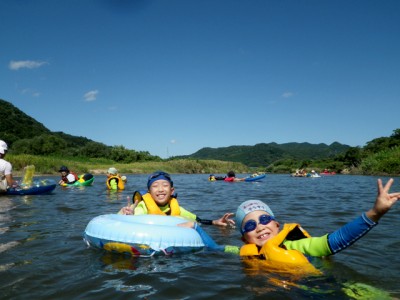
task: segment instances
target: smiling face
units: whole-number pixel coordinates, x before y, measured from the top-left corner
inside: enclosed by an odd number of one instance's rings
[[[173,186],[172,188],[170,182],[166,180],[160,179],[161,180],[157,180],[152,183],[149,189],[149,192],[157,204],[157,205],[162,206],[166,205],[169,201],[174,191],[174,190]]]
[[[269,214],[264,211],[254,211],[248,214],[243,220],[242,227],[243,230],[244,225],[248,220],[252,220],[256,221],[257,225],[253,231],[245,232],[243,236],[247,243],[254,244],[260,247],[264,245],[269,239],[275,236],[279,233],[279,223],[274,220],[265,225],[259,223],[259,217],[262,215]]]

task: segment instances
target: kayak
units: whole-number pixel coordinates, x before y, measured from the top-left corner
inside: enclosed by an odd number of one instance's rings
[[[19,187],[15,188],[10,188],[6,191],[5,195],[35,195],[46,194],[50,193],[56,188],[56,184],[51,184],[49,185],[40,185],[34,186],[27,188],[23,188]]]
[[[321,172],[320,175],[328,176],[332,175],[336,175],[336,173],[334,172]]]
[[[266,177],[266,175],[265,174],[261,174],[259,175],[247,177],[245,179],[246,182],[258,181]]]
[[[88,173],[79,176],[79,180],[78,180],[71,184],[64,183],[61,185],[65,187],[70,186],[88,186],[92,185],[94,181],[94,177],[92,174]]]
[[[210,181],[214,181],[223,180],[227,177],[223,176],[220,176],[210,175],[208,179]]]
[[[94,177],[93,177],[89,179],[81,182],[79,181],[75,182],[78,183],[75,185],[82,186],[88,186],[92,185],[94,181]]]

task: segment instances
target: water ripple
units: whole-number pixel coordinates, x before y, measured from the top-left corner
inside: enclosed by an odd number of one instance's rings
[[[105,176],[98,176],[93,187],[73,189],[58,187],[51,195],[15,197],[4,197],[0,199],[0,287],[1,299],[128,299],[224,299],[348,299],[343,287],[356,283],[374,286],[391,293],[393,297],[399,298],[400,260],[398,253],[400,246],[397,230],[400,225],[399,204],[381,220],[380,224],[359,241],[344,251],[328,259],[312,261],[325,273],[321,276],[295,280],[261,267],[249,268],[237,256],[220,253],[201,252],[192,254],[138,258],[108,253],[87,247],[82,239],[82,234],[88,222],[97,215],[117,212],[131,196],[134,190],[143,189],[147,175],[129,175],[127,188],[124,192],[112,193],[105,190]],[[300,223],[314,237],[335,230],[371,207],[376,196],[376,176],[329,176],[321,178],[293,178],[287,175],[267,175],[264,181],[255,183],[237,183],[209,182],[206,175],[181,175],[173,175],[180,205],[206,219],[217,219],[227,212],[235,212],[237,205],[247,199],[260,199],[268,203],[281,223],[290,222]],[[234,228],[203,227],[220,244],[241,245],[239,234]],[[392,191],[400,191],[400,183],[397,178]]]

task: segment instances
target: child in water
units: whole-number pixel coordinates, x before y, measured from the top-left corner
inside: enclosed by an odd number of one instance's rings
[[[227,213],[219,219],[213,220],[200,219],[199,217],[180,206],[176,196],[171,177],[168,173],[161,171],[157,171],[148,176],[147,187],[147,191],[136,191],[133,195],[133,204],[124,207],[117,213],[127,215],[134,215],[153,214],[164,215],[181,216],[189,220],[192,220],[203,224],[225,226],[234,224],[234,221],[230,217],[234,215],[231,213]]]
[[[234,182],[245,181],[245,178],[237,178],[234,172],[233,171],[229,171],[227,174],[227,175],[224,179],[224,181],[229,182]]]
[[[228,252],[238,254],[242,256],[255,256],[264,259],[281,263],[293,263],[299,265],[304,265],[309,264],[307,257],[321,257],[335,254],[347,248],[363,236],[370,230],[377,225],[381,217],[387,213],[400,198],[400,192],[388,193],[393,183],[393,179],[389,179],[384,187],[381,179],[378,179],[378,194],[372,208],[354,220],[350,222],[333,232],[319,237],[312,237],[298,224],[285,224],[282,229],[280,224],[277,220],[274,214],[267,204],[258,200],[248,200],[239,205],[236,214],[236,225],[242,236],[242,240],[246,243],[243,247],[231,246],[221,246],[216,244],[196,223],[190,222],[178,225],[179,226],[192,227],[196,229],[202,237],[204,242],[210,249]]]
[[[107,174],[106,185],[109,190],[124,190],[125,188],[125,182],[122,177],[118,174],[118,170],[116,168],[112,167],[110,167],[107,172]]]
[[[59,171],[61,174],[61,180],[59,181],[59,185],[70,184],[72,184],[79,180],[79,178],[76,173],[73,172],[68,169],[69,168],[65,166],[61,166],[59,170]]]

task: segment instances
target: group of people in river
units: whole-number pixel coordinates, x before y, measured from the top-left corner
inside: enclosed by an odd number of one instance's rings
[[[61,166],[59,170],[61,174],[61,178],[58,185],[72,185],[78,182],[82,183],[93,178],[93,175],[89,173],[79,176],[74,172],[70,170],[65,166]],[[110,167],[107,172],[106,187],[110,190],[125,190],[125,185],[127,181],[127,177],[124,175],[120,175],[115,167]]]
[[[209,181],[213,181],[222,180],[226,182],[236,182],[245,181],[245,178],[240,178],[236,177],[236,175],[234,171],[229,171],[226,176],[215,176],[214,174],[210,174],[209,178],[208,179]]]
[[[313,237],[297,223],[281,224],[278,218],[268,204],[260,200],[246,200],[238,206],[235,213],[227,212],[221,218],[213,220],[201,218],[195,214],[185,209],[178,201],[172,178],[167,172],[157,171],[149,175],[147,182],[147,189],[142,191],[134,191],[132,198],[132,203],[120,209],[118,214],[131,215],[156,214],[182,217],[187,221],[177,226],[194,228],[200,235],[206,247],[213,250],[237,254],[244,257],[255,257],[272,262],[299,265],[310,270],[315,270],[309,262],[308,257],[323,257],[335,254],[347,248],[362,237],[378,224],[379,220],[387,213],[400,198],[400,192],[389,192],[394,181],[391,177],[384,185],[381,179],[377,179],[377,195],[373,207],[358,217],[334,231],[319,237]],[[236,226],[244,243],[242,247],[227,245],[218,245],[202,228],[199,224],[222,226]],[[12,177],[12,165],[4,159],[8,149],[7,144],[0,140],[0,173],[1,185],[11,186],[15,183]],[[112,166],[107,173],[107,186],[111,189],[124,189],[124,180]],[[60,183],[70,183],[78,180],[77,175],[64,166],[59,169],[62,176]],[[236,181],[235,172],[228,172],[226,177],[227,181]]]
[[[314,170],[311,170],[310,172],[305,169],[296,169],[296,171],[290,175],[293,177],[322,177],[319,175],[336,175],[336,172],[332,171],[329,171],[329,170],[325,168],[323,171],[318,174],[319,173]]]
[[[290,175],[293,177],[320,177],[320,176],[315,170],[311,170],[311,172],[309,172],[305,169],[296,169],[296,171]]]
[[[8,151],[8,146],[6,142],[0,139],[0,193],[5,192],[10,188],[18,187],[18,182],[13,178],[12,171],[12,164],[4,159]],[[71,171],[68,167],[63,165],[59,168],[58,172],[61,174],[61,178],[58,183],[60,185],[72,185],[78,182],[83,183],[86,181],[93,180],[93,175],[89,173],[78,176],[75,172]],[[106,185],[109,190],[124,190],[127,181],[127,177],[119,174],[116,168],[110,167],[107,172],[107,176]]]

